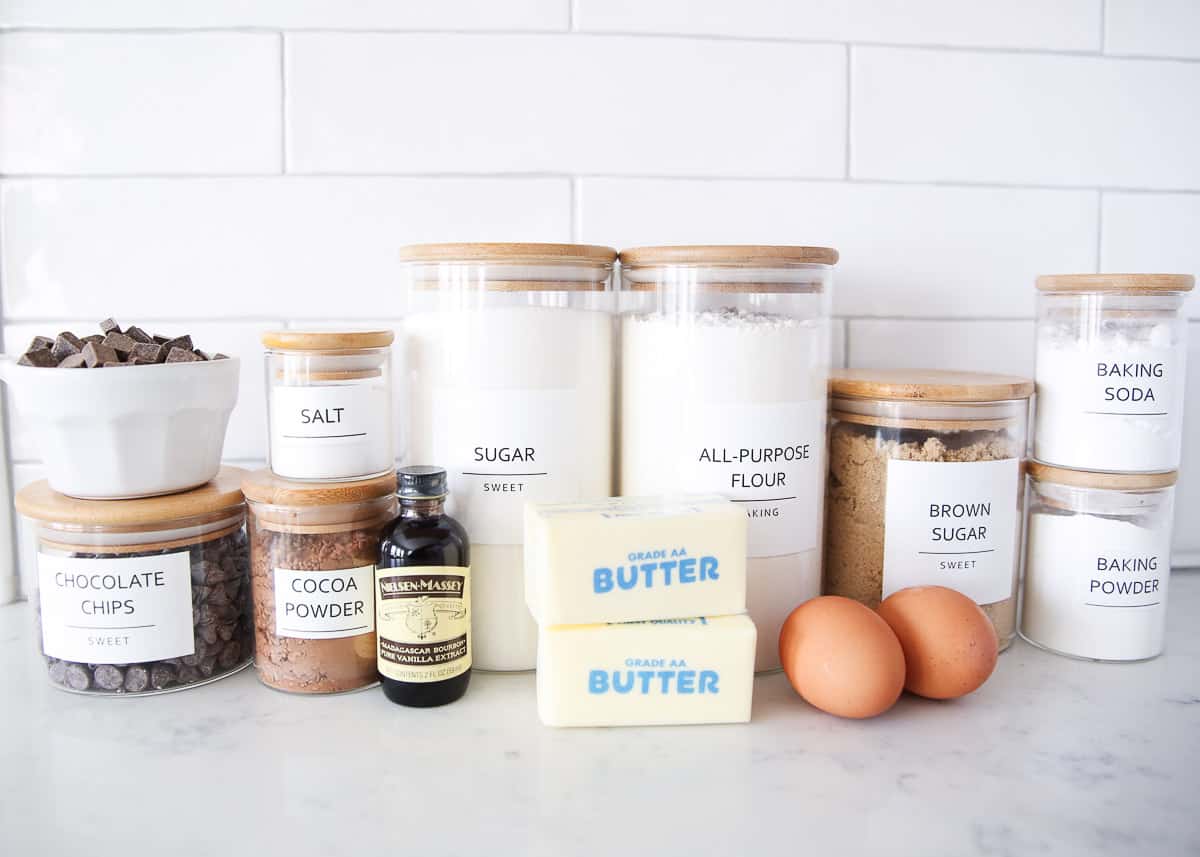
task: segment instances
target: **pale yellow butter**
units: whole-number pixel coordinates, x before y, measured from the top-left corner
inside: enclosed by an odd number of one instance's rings
[[[578,624],[732,614],[745,611],[747,530],[747,517],[739,505],[714,494],[658,498],[613,498],[594,503],[528,504],[525,511],[525,592],[530,611],[539,625]]]
[[[756,636],[755,625],[744,615],[608,624],[544,627],[539,630],[537,689],[539,718],[548,726],[617,726],[746,722],[750,721]]]

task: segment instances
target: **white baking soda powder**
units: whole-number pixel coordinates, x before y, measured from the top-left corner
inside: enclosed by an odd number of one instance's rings
[[[1066,655],[1103,660],[1139,660],[1152,657],[1162,652],[1169,574],[1170,526],[1153,529],[1123,519],[1094,515],[1036,512],[1030,515],[1027,537],[1027,559],[1020,633],[1033,643]]]
[[[747,582],[747,608],[758,629],[757,671],[779,668],[778,639],[783,620],[795,606],[819,594],[821,579],[820,549],[825,465],[826,390],[829,364],[827,321],[729,309],[685,315],[625,315],[622,322],[622,359],[620,492],[627,497],[686,492],[717,492],[742,505],[750,519]]]
[[[612,440],[613,320],[609,312],[534,306],[498,306],[472,310],[416,313],[406,319],[406,346],[411,418],[410,462],[446,467],[449,480],[448,513],[464,524],[472,545],[472,660],[477,669],[502,671],[529,670],[535,668],[537,629],[525,603],[523,569],[523,512],[525,503],[566,502],[612,495]]]

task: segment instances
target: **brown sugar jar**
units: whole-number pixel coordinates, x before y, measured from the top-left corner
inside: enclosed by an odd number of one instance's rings
[[[264,469],[248,474],[242,485],[249,508],[250,561],[256,645],[255,666],[260,680],[271,688],[300,693],[335,693],[356,690],[376,684],[376,632],[373,595],[375,564],[383,527],[396,516],[395,471],[371,479],[348,482],[305,483],[283,479]]]
[[[993,622],[1003,650],[1015,635],[1028,406],[1035,385],[1026,378],[945,370],[897,369],[859,369],[834,372],[830,380],[829,463],[823,593],[853,598],[873,608],[892,593],[912,586],[937,585],[953,588],[976,601]]]

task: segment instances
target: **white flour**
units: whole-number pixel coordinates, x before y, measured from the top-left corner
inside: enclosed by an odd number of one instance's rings
[[[1170,524],[1153,529],[1124,520],[1093,515],[1036,512],[1030,516],[1027,537],[1027,560],[1020,633],[1032,642],[1061,653],[1086,658],[1110,660],[1137,660],[1152,657],[1162,651],[1169,574]]]
[[[801,602],[820,593],[820,549],[825,461],[826,388],[829,364],[828,322],[729,309],[686,316],[626,315],[622,323],[622,359],[620,491],[626,496],[713,490],[742,503],[751,519],[747,601],[750,615],[758,628],[757,670],[778,668],[778,634],[785,616]]]
[[[406,347],[411,428],[409,463],[445,466],[451,479],[447,512],[462,522],[472,540],[473,665],[483,670],[530,670],[536,666],[536,629],[524,601],[522,535],[523,509],[525,502],[564,502],[612,495],[612,315],[602,311],[516,306],[467,311],[413,314],[406,321]]]
[[[1179,465],[1186,358],[1185,325],[1165,322],[1150,326],[1107,323],[1097,339],[1080,341],[1074,331],[1043,322],[1038,331],[1035,458],[1048,463],[1082,469],[1147,472],[1174,470]]]

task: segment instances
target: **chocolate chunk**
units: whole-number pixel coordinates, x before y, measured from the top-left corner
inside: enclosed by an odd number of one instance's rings
[[[136,693],[144,692],[150,684],[150,671],[144,665],[133,665],[128,668],[125,675],[124,688],[127,692]]]
[[[50,348],[42,348],[28,351],[17,361],[19,365],[39,367],[45,368],[57,366],[58,361],[53,356]]]
[[[151,665],[150,674],[150,684],[154,689],[159,690],[166,688],[176,681],[176,673],[174,668],[168,664],[162,662]]]
[[[124,333],[138,343],[148,343],[152,344],[154,341],[150,334],[135,325],[128,328]]]
[[[91,368],[105,364],[119,362],[117,352],[111,347],[102,343],[88,342],[81,352],[88,367]]]
[[[103,690],[112,691],[118,691],[123,688],[125,677],[122,671],[116,665],[97,665],[93,672],[93,677],[96,685]]]
[[[162,346],[154,343],[143,343],[139,342],[135,344],[131,353],[134,360],[144,363],[157,363],[164,362],[166,358],[166,353]]]
[[[58,338],[65,339],[77,347],[76,348],[81,350],[84,344],[81,338],[69,331],[63,331],[58,334]]]
[[[103,344],[113,348],[117,353],[123,357],[131,353],[137,342],[126,334],[113,332],[106,335]]]
[[[89,342],[98,344],[104,341],[105,336],[102,334],[92,334],[81,338],[82,343],[81,348]]]
[[[87,690],[91,684],[91,677],[87,669],[83,664],[72,663],[67,666],[65,676],[65,684],[72,689],[79,691]]]
[[[167,363],[192,362],[199,362],[203,359],[192,351],[177,346],[170,348],[168,355],[165,361]],[[163,348],[168,347],[164,344]]]
[[[229,359],[228,355],[223,354],[218,352],[212,356],[211,360],[222,360]]]
[[[100,322],[99,325],[104,334],[108,334],[112,332],[122,333],[119,325],[110,317]]]
[[[169,337],[158,335],[153,335],[152,339],[154,343],[162,345],[170,341]]]
[[[46,349],[51,349],[55,341],[47,337],[38,335],[34,337],[26,350],[28,352]]]
[[[59,368],[87,368],[85,358],[82,353],[75,353],[64,358],[58,365]]]
[[[200,349],[196,349],[194,353],[202,359],[200,360],[208,361],[212,359],[208,353]]]
[[[64,334],[60,334],[54,342],[51,348],[51,352],[54,358],[60,362],[69,356],[77,355],[82,351],[82,346],[77,338],[73,337],[69,338]]]
[[[194,350],[194,346],[190,335],[184,335],[167,341],[163,343],[165,350],[169,353],[172,348],[180,348],[190,352]]]

